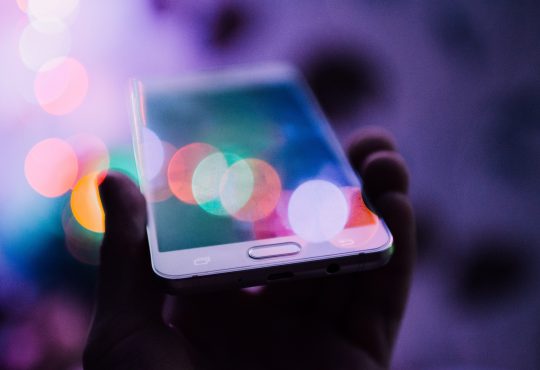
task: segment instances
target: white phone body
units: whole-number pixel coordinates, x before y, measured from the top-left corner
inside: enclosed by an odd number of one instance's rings
[[[148,206],[148,235],[153,271],[174,290],[182,288],[228,286],[246,287],[277,281],[358,271],[381,266],[389,260],[392,250],[392,236],[384,222],[365,207],[360,211],[355,210],[352,224],[353,202],[365,204],[361,198],[361,183],[348,162],[339,143],[300,75],[294,68],[283,63],[218,71],[212,71],[173,80],[148,82],[133,81],[131,94],[133,139],[140,185]],[[325,164],[317,174],[291,173],[292,161],[297,166],[305,155],[308,173],[318,164],[308,150],[301,150],[303,134],[311,139]],[[176,153],[187,146],[195,152],[207,150],[205,144],[217,148],[238,146],[245,157],[226,154],[218,148],[191,168],[185,162],[193,161],[194,153],[188,160]],[[348,206],[346,225],[336,234],[335,225],[342,217],[343,202],[332,186],[342,190]],[[292,122],[280,122],[279,101],[287,108],[287,114],[303,124],[296,128]],[[280,190],[258,179],[257,171],[262,179],[278,175]],[[310,200],[308,188],[321,195]],[[257,197],[256,202],[243,194],[242,189]],[[257,153],[261,162],[244,158]],[[294,154],[289,156],[280,154],[280,147]],[[161,151],[155,140],[163,145],[163,159],[160,165]],[[319,220],[329,214],[336,214],[325,222]],[[280,231],[269,231],[277,221]],[[273,168],[276,172],[270,172],[261,161]],[[258,105],[269,115],[257,112]],[[241,138],[235,143],[235,129]],[[318,219],[313,215],[318,209],[321,213]],[[295,141],[298,151],[290,147]],[[213,193],[217,198],[206,201]],[[220,232],[225,242],[220,243]],[[229,222],[233,231],[227,229]]]

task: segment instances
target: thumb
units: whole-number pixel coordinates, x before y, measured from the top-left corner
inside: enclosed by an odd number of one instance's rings
[[[94,322],[94,330],[100,331],[102,327],[106,327],[108,331],[114,331],[114,337],[120,337],[135,330],[142,325],[146,325],[149,321],[160,322],[163,297],[159,285],[152,272],[148,245],[146,235],[146,208],[144,198],[134,183],[127,177],[117,173],[110,173],[100,186],[99,191],[105,214],[105,234],[101,249],[101,261],[98,279],[96,314]]]

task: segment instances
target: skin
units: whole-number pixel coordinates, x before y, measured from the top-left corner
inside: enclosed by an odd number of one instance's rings
[[[392,232],[394,239],[395,252],[388,264],[376,270],[268,286],[258,294],[237,290],[187,295],[167,299],[152,273],[145,230],[146,220],[145,201],[138,189],[128,178],[119,174],[110,173],[99,188],[106,217],[106,231],[101,254],[96,311],[83,359],[85,369],[160,369],[369,369],[387,369],[390,365],[392,352],[406,304],[416,252],[414,217],[408,197],[408,174],[405,163],[388,134],[379,130],[369,129],[361,132],[352,140],[349,152],[350,161],[361,175],[369,198]]]

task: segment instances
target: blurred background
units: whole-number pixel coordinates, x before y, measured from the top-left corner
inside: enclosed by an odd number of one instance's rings
[[[0,184],[0,368],[10,370],[29,369],[81,370],[81,355],[90,320],[98,254],[103,229],[94,179],[101,170],[116,169],[135,177],[129,124],[128,79],[179,75],[202,69],[270,61],[289,61],[302,69],[343,143],[361,126],[376,125],[390,129],[411,169],[411,195],[417,211],[420,254],[408,309],[395,354],[395,369],[540,369],[540,251],[540,195],[540,3],[530,0],[307,0],[303,1],[179,0],[2,0],[0,7],[0,162],[3,180]]]

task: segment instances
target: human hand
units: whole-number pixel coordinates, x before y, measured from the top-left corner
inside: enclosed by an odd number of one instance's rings
[[[127,177],[111,173],[99,188],[106,216],[106,232],[102,247],[96,310],[84,357],[84,368],[88,370],[99,369],[236,369],[387,369],[390,365],[392,351],[406,304],[416,250],[413,214],[407,195],[408,177],[405,165],[388,136],[380,131],[367,130],[357,136],[349,153],[351,163],[361,174],[368,196],[394,235],[395,252],[388,264],[376,270],[267,286],[262,292],[255,294],[240,290],[184,295],[167,300],[152,272],[145,230],[146,220],[145,200],[136,187]]]

